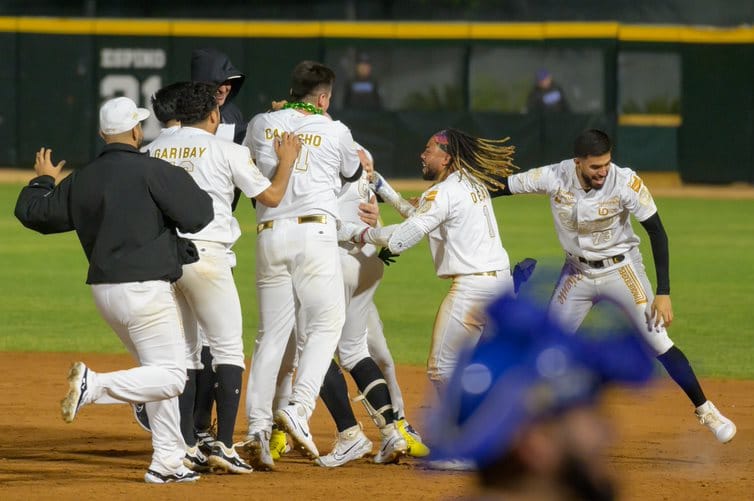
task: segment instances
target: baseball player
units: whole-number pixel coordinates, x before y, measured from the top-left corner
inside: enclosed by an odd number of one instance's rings
[[[191,52],[191,81],[217,84],[217,88],[215,97],[220,110],[221,122],[215,135],[232,141],[241,145],[246,132],[247,122],[242,111],[235,102],[245,80],[245,75],[235,67],[226,54],[214,48],[200,48]],[[208,454],[210,445],[214,440],[214,433],[211,429],[212,411],[214,399],[215,374],[212,370],[212,354],[207,340],[200,329],[199,334],[203,343],[201,360],[204,367],[197,376],[196,400],[194,413],[197,442],[200,449]],[[234,211],[242,192],[236,188],[232,206]],[[234,260],[234,255],[228,257]]]
[[[271,174],[277,161],[271,145],[283,130],[293,131],[302,141],[302,149],[294,167],[287,193],[278,207],[257,202],[257,293],[260,312],[259,327],[247,385],[248,431],[244,447],[254,465],[264,469],[269,469],[268,448],[273,420],[273,401],[277,378],[286,346],[295,325],[302,344],[289,404],[274,412],[274,421],[291,436],[294,444],[312,458],[320,456],[307,425],[325,374],[338,342],[345,318],[343,282],[338,250],[336,222],[338,218],[337,194],[343,177],[349,182],[359,179],[362,169],[351,133],[345,125],[323,115],[329,106],[335,74],[329,67],[312,61],[302,61],[293,69],[290,94],[291,99],[282,110],[257,115],[250,121],[245,141],[262,172]]]
[[[231,203],[236,185],[246,195],[270,206],[276,206],[282,198],[290,178],[292,166],[300,148],[298,139],[282,131],[274,143],[276,171],[270,182],[256,167],[246,147],[218,138],[214,135],[220,120],[214,84],[191,82],[185,84],[176,102],[176,117],[181,123],[181,129],[173,134],[152,142],[148,147],[151,156],[165,159],[185,169],[213,199],[215,219],[200,233],[185,235],[196,244],[201,260],[184,268],[184,275],[177,283],[186,336],[189,379],[180,400],[183,435],[188,447],[186,459],[196,468],[210,467],[232,473],[248,473],[252,469],[238,455],[233,445],[233,433],[240,395],[242,373],[245,367],[243,349],[241,307],[231,269],[229,250],[240,235],[239,226],[231,214]],[[216,375],[217,423],[217,440],[213,442],[207,463],[196,445],[194,430],[194,415],[196,374],[202,368],[201,359],[202,344],[197,332],[197,321],[206,336],[213,354],[213,369]]]
[[[140,367],[108,373],[95,373],[82,362],[74,363],[68,375],[69,392],[61,404],[63,420],[71,423],[83,406],[106,399],[132,403],[144,402],[152,425],[153,459],[144,478],[149,483],[191,482],[199,476],[184,466],[185,445],[179,429],[178,395],[183,391],[186,378],[186,363],[179,315],[172,283],[182,275],[182,265],[198,260],[194,244],[176,236],[176,228],[187,233],[201,231],[214,218],[211,198],[185,172],[166,163],[140,154],[138,148],[143,138],[140,122],[149,116],[148,110],[137,107],[131,99],[121,97],[105,102],[100,110],[100,133],[106,144],[102,153],[89,165],[73,173],[55,187],[55,178],[63,162],[53,167],[50,150],[43,148],[37,153],[35,169],[38,175],[23,189],[16,205],[15,214],[24,225],[42,233],[58,233],[75,229],[89,262],[88,283],[99,311],[137,361]]]
[[[605,296],[615,299],[630,315],[630,319],[654,350],[659,360],[672,378],[684,391],[695,406],[698,419],[723,443],[729,442],[736,434],[735,424],[720,413],[706,397],[685,355],[670,339],[666,329],[674,318],[670,299],[668,239],[652,196],[640,177],[631,169],[619,167],[612,162],[612,143],[608,135],[599,130],[591,129],[579,134],[574,143],[574,158],[511,176],[505,182],[506,186],[495,194],[539,193],[548,195],[558,237],[566,255],[560,278],[555,288],[550,305],[550,313],[572,332],[576,331],[594,304]],[[654,258],[657,277],[656,295],[652,292],[639,249],[639,239],[632,229],[629,215],[634,216],[648,232]]]
[[[501,242],[488,188],[499,186],[493,177],[510,173],[512,147],[501,146],[504,141],[479,140],[454,129],[447,129],[434,134],[428,141],[421,156],[423,179],[436,182],[421,195],[416,211],[407,210],[411,215],[402,224],[373,229],[344,224],[341,233],[342,238],[361,243],[368,242],[387,247],[393,254],[398,254],[418,243],[427,234],[437,276],[452,279],[453,283],[436,316],[428,365],[428,375],[438,391],[444,386],[456,364],[459,351],[465,346],[477,342],[486,323],[483,308],[486,303],[499,294],[514,293],[508,256]]]
[[[388,385],[381,370],[369,353],[367,337],[367,319],[376,289],[382,277],[384,265],[377,255],[377,249],[371,244],[357,245],[351,242],[340,242],[339,249],[345,289],[346,318],[337,350],[339,365],[332,361],[320,393],[336,423],[338,435],[333,452],[319,458],[315,461],[322,467],[336,467],[364,456],[371,451],[372,445],[362,431],[353,414],[340,367],[348,371],[356,383],[361,394],[356,398],[361,401],[380,432],[381,438],[380,449],[373,459],[376,464],[396,463],[408,450],[408,445],[397,425]],[[358,146],[361,163],[365,168],[359,180],[344,185],[338,200],[341,221],[361,223],[360,206],[368,204],[373,196],[369,186],[368,174],[371,170],[372,160],[369,153]]]

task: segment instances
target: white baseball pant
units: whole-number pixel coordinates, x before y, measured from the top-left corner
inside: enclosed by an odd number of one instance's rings
[[[453,283],[441,305],[435,319],[428,363],[428,376],[439,393],[449,380],[453,371],[457,364],[459,354],[465,347],[476,344],[487,322],[485,307],[495,298],[503,294],[514,294],[513,282],[509,269],[497,271],[495,276],[485,275],[460,275],[453,277]]]
[[[662,323],[658,328],[649,328],[647,319],[654,297],[653,290],[647,276],[640,251],[636,247],[626,253],[626,259],[622,262],[606,268],[593,268],[571,257],[567,258],[549,305],[549,312],[567,332],[576,332],[593,305],[601,298],[610,298],[626,313],[633,326],[642,333],[643,337],[659,356],[664,353],[674,345]]]
[[[179,423],[178,396],[183,390],[186,379],[184,344],[179,313],[172,284],[164,281],[148,281],[116,284],[95,284],[91,286],[94,299],[98,311],[119,337],[124,345],[141,366],[130,369],[106,373],[90,373],[88,380],[88,403],[113,399],[129,403],[145,403],[152,430],[153,455],[150,468],[165,474],[175,472],[181,467],[185,451],[185,444],[181,435]]]
[[[324,223],[301,218],[288,218],[275,220],[271,228],[262,229],[258,235],[256,261],[257,293],[260,312],[259,329],[250,369],[248,386],[249,432],[271,429],[275,388],[284,353],[294,326],[303,340],[290,401],[303,406],[309,418],[314,409],[321,385],[340,337],[345,317],[343,282],[338,250],[336,225],[333,217],[328,215]]]
[[[358,362],[370,356],[367,340],[367,319],[370,306],[373,302],[374,295],[384,272],[384,265],[376,254],[376,249],[371,245],[348,249],[341,247],[339,248],[343,277],[346,308],[346,317],[340,340],[337,348],[339,364],[345,371],[350,371]]]
[[[179,298],[185,331],[187,364],[189,369],[202,369],[201,350],[204,336],[209,346],[213,357],[213,369],[218,365],[234,365],[245,369],[242,330],[242,314],[240,301],[231,270],[232,261],[229,257],[227,245],[222,243],[194,240],[200,258],[197,262],[183,266],[183,275],[176,283],[176,288],[185,301]],[[201,328],[201,336],[197,326]]]
[[[367,315],[367,338],[368,348],[370,355],[382,372],[387,383],[396,419],[405,417],[405,408],[401,390],[398,384],[395,364],[385,338],[382,322],[375,304],[372,301],[368,308]]]

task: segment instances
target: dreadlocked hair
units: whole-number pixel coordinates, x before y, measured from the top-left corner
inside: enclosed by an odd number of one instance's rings
[[[505,189],[505,184],[501,179],[509,176],[518,168],[513,162],[513,155],[516,147],[512,145],[503,145],[511,138],[493,139],[487,139],[471,136],[457,129],[450,128],[443,131],[448,141],[448,145],[443,145],[447,152],[452,158],[450,165],[451,169],[459,171],[462,175],[466,172],[470,173],[490,189]]]

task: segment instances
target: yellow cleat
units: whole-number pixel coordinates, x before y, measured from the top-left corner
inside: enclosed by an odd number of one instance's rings
[[[291,450],[291,447],[288,445],[286,433],[274,426],[270,436],[270,451],[273,460],[279,460],[281,456],[285,454]]]
[[[402,419],[397,422],[399,431],[406,441],[408,445],[408,455],[419,458],[428,456],[430,453],[429,447],[423,443],[420,434],[404,419]]]

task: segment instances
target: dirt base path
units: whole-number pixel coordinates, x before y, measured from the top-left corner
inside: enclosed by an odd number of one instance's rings
[[[473,489],[473,476],[465,473],[432,473],[422,470],[418,460],[408,459],[398,465],[380,466],[364,460],[333,470],[322,469],[293,453],[276,463],[277,472],[236,476],[207,474],[196,485],[147,486],[142,480],[152,452],[149,435],[136,426],[130,408],[124,405],[98,405],[85,407],[72,425],[64,423],[60,417],[58,402],[66,392],[65,374],[75,354],[0,353],[0,386],[4,402],[0,420],[3,438],[0,444],[0,498],[7,499],[230,499],[234,498],[277,499],[444,499],[455,498]],[[622,499],[639,500],[712,499],[726,500],[749,499],[754,489],[754,381],[707,380],[703,382],[709,397],[738,424],[738,434],[731,444],[721,445],[697,423],[683,394],[666,381],[638,394],[614,393],[607,400],[607,413],[613,417],[620,440],[608,460],[620,479]],[[416,367],[399,367],[399,376],[410,416],[419,424],[427,384],[423,369]],[[311,423],[320,451],[329,451],[335,430],[320,403]],[[87,355],[82,358],[95,370],[107,371],[128,368],[132,362],[127,355]],[[373,426],[359,407],[355,409],[373,443],[380,443]],[[246,420],[240,412],[235,438],[242,439]]]

